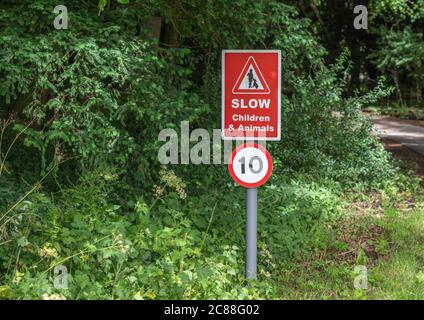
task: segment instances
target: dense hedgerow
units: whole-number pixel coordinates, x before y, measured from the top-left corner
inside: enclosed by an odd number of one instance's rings
[[[191,120],[192,127],[219,128],[220,110],[219,56],[221,48],[238,46],[259,47],[266,43],[283,51],[283,142],[274,145],[274,157],[280,158],[287,169],[320,172],[325,176],[331,175],[348,183],[366,180],[373,184],[388,176],[390,171],[384,152],[369,135],[371,127],[360,113],[361,107],[387,94],[381,87],[364,97],[343,98],[345,82],[341,72],[348,72],[341,67],[329,69],[323,64],[325,50],[308,30],[310,23],[305,19],[300,19],[295,9],[288,5],[271,1],[259,2],[237,19],[251,15],[257,17],[242,41],[239,28],[233,29],[233,24],[220,26],[222,33],[229,35],[224,39],[204,38],[203,34],[218,28],[211,15],[208,25],[196,20],[190,21],[191,29],[199,30],[199,34],[182,28],[180,49],[161,49],[128,31],[129,23],[120,24],[116,18],[129,15],[127,10],[97,16],[93,7],[69,5],[71,28],[63,32],[52,28],[51,1],[42,1],[35,5],[29,1],[22,4],[4,3],[6,10],[0,15],[1,33],[0,95],[3,99],[3,118],[14,117],[14,132],[9,132],[10,140],[22,130],[26,146],[38,151],[41,172],[64,159],[77,156],[79,167],[89,170],[100,167],[113,167],[113,171],[141,187],[151,187],[152,173],[157,172],[158,133],[165,127],[178,127],[182,120]],[[202,10],[225,14],[225,0],[205,6]],[[197,44],[194,49],[184,49],[184,43],[190,41]],[[21,18],[30,21],[28,25],[18,23],[18,12],[22,12]],[[266,18],[260,12],[267,10],[270,15]],[[203,76],[198,77],[200,63]],[[18,28],[10,27],[17,22]]]

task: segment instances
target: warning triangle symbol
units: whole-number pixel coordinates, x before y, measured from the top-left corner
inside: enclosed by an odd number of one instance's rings
[[[233,88],[232,93],[235,94],[269,94],[270,90],[256,62],[254,58],[251,55],[246,62]]]

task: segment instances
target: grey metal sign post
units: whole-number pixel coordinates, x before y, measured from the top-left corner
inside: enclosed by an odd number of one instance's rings
[[[246,228],[246,258],[245,275],[246,279],[256,279],[257,273],[257,208],[258,188],[247,188],[247,193]]]
[[[246,187],[246,254],[245,279],[256,279],[257,275],[257,226],[258,188],[268,180],[272,172],[272,159],[270,154],[262,145],[255,143],[245,143],[234,150],[228,165],[229,172],[235,181],[240,185]]]

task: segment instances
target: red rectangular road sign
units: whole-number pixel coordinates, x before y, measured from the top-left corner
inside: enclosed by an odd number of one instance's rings
[[[223,50],[222,55],[222,134],[224,140],[265,140],[276,141],[281,140],[281,50]]]

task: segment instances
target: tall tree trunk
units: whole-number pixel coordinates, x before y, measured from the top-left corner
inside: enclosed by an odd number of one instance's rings
[[[416,100],[418,104],[421,104],[422,98],[422,93],[420,80],[419,80],[417,76],[416,83]]]
[[[404,105],[401,91],[398,76],[398,74],[396,70],[393,70],[391,71],[394,82],[396,87],[397,97],[397,98],[400,102],[402,106]]]

